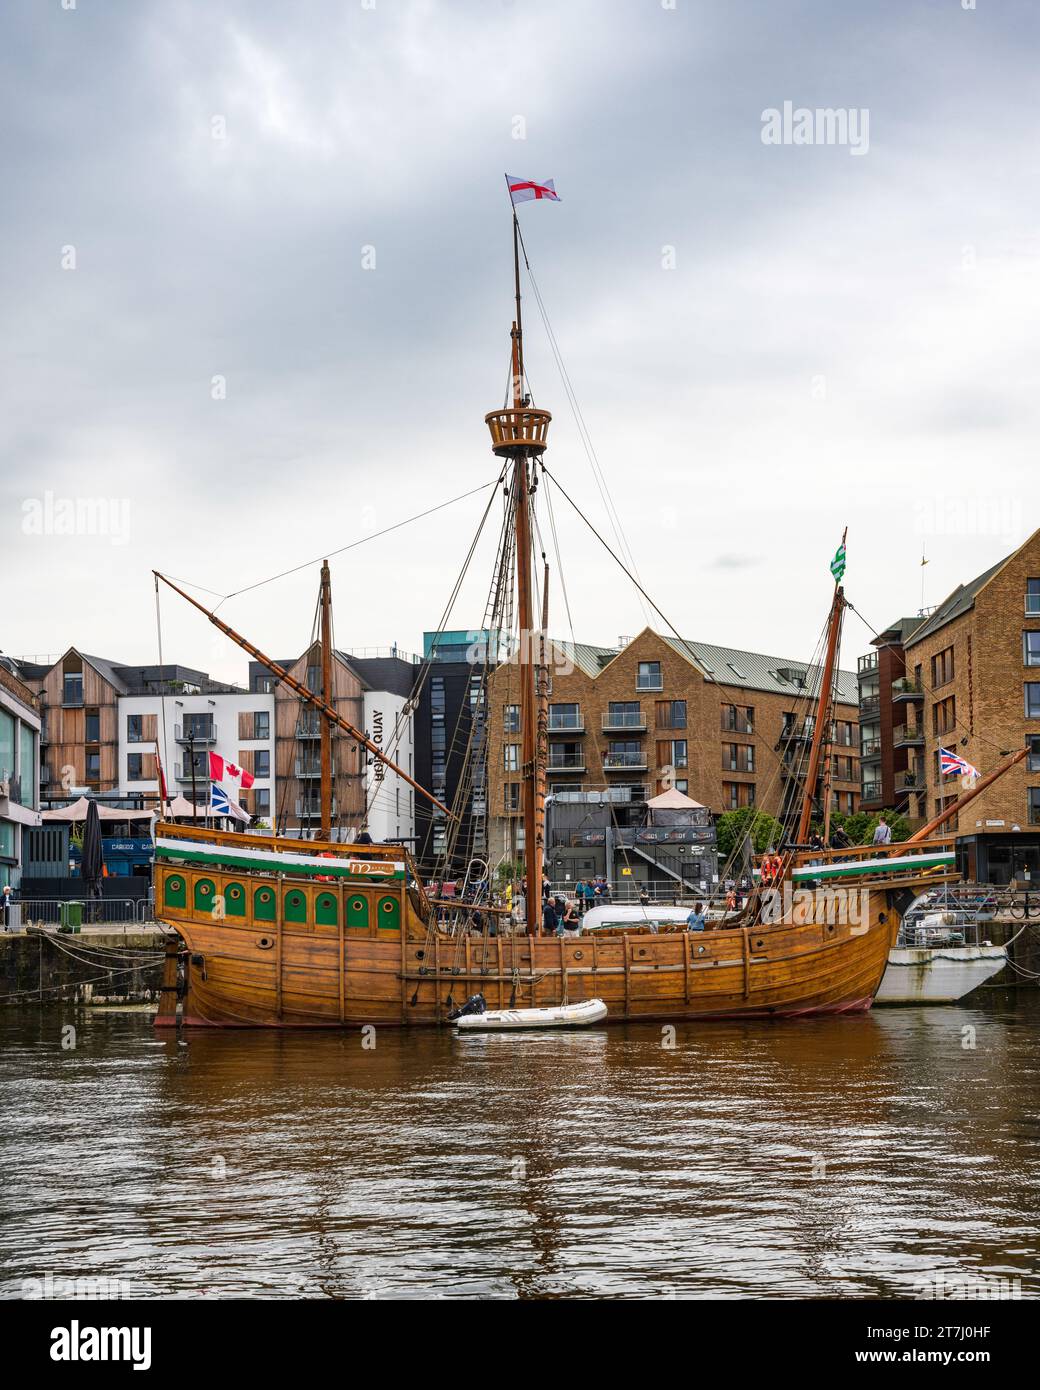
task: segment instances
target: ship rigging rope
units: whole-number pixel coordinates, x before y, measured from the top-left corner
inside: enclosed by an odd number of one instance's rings
[[[328,551],[322,556],[307,561],[257,581],[238,590],[223,594],[198,583],[174,576],[168,576],[177,582],[217,597],[222,600],[213,611],[217,611],[224,602],[320,563],[322,559],[330,559],[402,528],[414,522],[436,513],[458,502],[494,486],[493,482],[487,482],[389,526],[361,537],[334,550]]]

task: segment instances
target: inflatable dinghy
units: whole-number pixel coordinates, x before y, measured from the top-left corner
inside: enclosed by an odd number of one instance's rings
[[[573,1004],[552,1007],[476,1011],[462,1014],[454,1020],[459,1031],[501,1031],[540,1028],[568,1028],[586,1026],[600,1022],[607,1017],[607,1006],[598,998]]]

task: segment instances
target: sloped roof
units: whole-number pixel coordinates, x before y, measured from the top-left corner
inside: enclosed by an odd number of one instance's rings
[[[120,664],[101,657],[93,656],[75,649],[81,658],[92,665],[116,690],[119,694],[127,694],[129,689],[126,679],[120,674]]]
[[[703,804],[684,794],[677,789],[673,787],[648,800],[646,804],[650,810],[680,810],[705,809]]]
[[[686,659],[707,678],[724,687],[757,690],[803,698],[807,688],[777,674],[783,670],[802,677],[809,686],[820,668],[796,660],[706,644],[689,639],[680,640],[663,634],[653,634]],[[598,646],[554,639],[554,645],[564,651],[585,674],[594,678],[625,649]],[[855,672],[839,669],[836,673],[836,698],[840,702],[854,705],[858,702],[857,678]]]
[[[931,635],[956,618],[971,610],[978,592],[1012,557],[1008,555],[967,584],[959,586],[938,605],[934,612],[919,625],[905,641],[904,645],[908,647],[917,643]]]

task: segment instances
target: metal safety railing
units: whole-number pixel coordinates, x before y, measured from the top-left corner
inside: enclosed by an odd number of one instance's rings
[[[21,932],[30,927],[81,927],[110,926],[128,928],[154,921],[154,902],[150,894],[142,898],[114,898],[92,899],[68,898],[20,898],[11,902],[6,909],[7,922],[1,924],[6,931]]]

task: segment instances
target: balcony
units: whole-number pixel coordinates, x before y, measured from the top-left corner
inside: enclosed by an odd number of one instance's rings
[[[312,718],[302,718],[297,721],[294,732],[295,740],[315,740],[321,737],[319,720],[316,716]]]
[[[878,654],[875,650],[875,652],[859,657],[857,666],[859,676],[878,670]]]
[[[294,776],[298,778],[317,778],[321,776],[321,766],[320,759],[302,758],[297,758],[294,763]],[[333,776],[337,772],[334,760],[331,769]]]
[[[870,739],[864,741],[861,747],[860,754],[861,760],[865,762],[877,761],[881,758],[882,752],[882,748],[881,741],[876,739]]]
[[[926,787],[924,768],[912,767],[896,777],[896,785],[897,791],[924,791]]]
[[[647,755],[642,752],[626,752],[622,753],[606,753],[603,757],[603,764],[605,772],[632,771],[644,771],[648,769]]]
[[[892,683],[892,699],[894,703],[910,701],[919,701],[923,702],[925,693],[922,684],[909,678],[902,678]]]
[[[814,734],[814,727],[811,721],[805,721],[800,724],[785,725],[781,733],[781,742],[796,741],[812,742]]]
[[[647,727],[646,715],[639,711],[620,711],[613,713],[604,713],[602,717],[602,731],[645,731]]]
[[[877,718],[880,714],[880,696],[871,696],[861,700],[859,704],[859,718],[861,723],[873,718]]]
[[[861,804],[868,804],[881,803],[883,800],[883,787],[880,781],[863,783],[861,789]]]
[[[316,799],[308,799],[296,798],[295,803],[295,816],[299,819],[320,819],[321,815],[320,801]],[[335,800],[333,800],[331,814],[334,819],[337,814],[337,808]]]
[[[175,768],[175,780],[181,783],[191,784],[193,780],[197,786],[207,784],[211,781],[208,770],[202,771],[196,769],[194,773],[194,780],[191,765],[177,764]]]
[[[548,723],[548,733],[585,733],[585,726],[582,714],[567,716],[553,715],[550,713]]]
[[[175,728],[175,740],[178,744],[185,745],[192,742],[196,745],[214,744],[217,739],[217,730],[215,725],[211,723],[202,727],[177,724]]]
[[[896,730],[894,737],[894,747],[899,748],[924,744],[924,734],[922,729],[918,726],[907,724]]]
[[[659,692],[663,690],[663,677],[659,676],[646,676],[644,677],[637,677],[636,686],[636,690],[640,692]]]
[[[555,754],[550,750],[548,756],[546,769],[548,773],[584,773],[586,769],[584,755],[575,753],[561,754]]]

